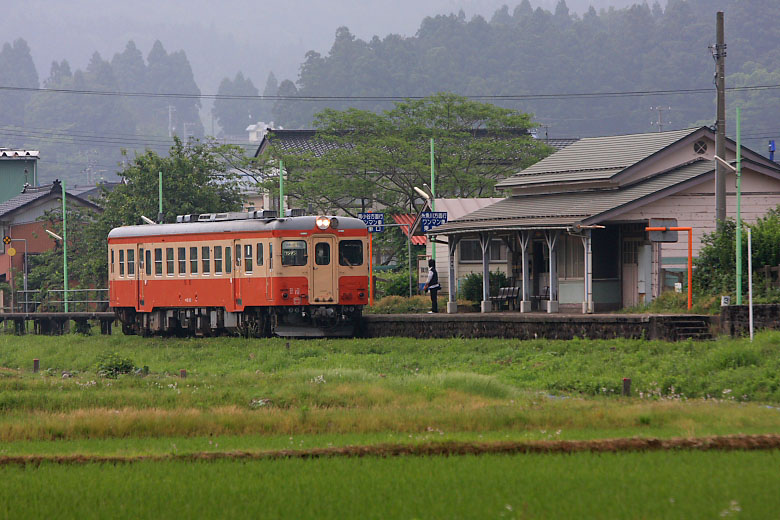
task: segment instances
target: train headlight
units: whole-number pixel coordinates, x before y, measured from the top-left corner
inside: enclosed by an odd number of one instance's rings
[[[331,223],[330,219],[324,216],[320,216],[316,218],[316,225],[319,229],[324,230],[329,228]]]

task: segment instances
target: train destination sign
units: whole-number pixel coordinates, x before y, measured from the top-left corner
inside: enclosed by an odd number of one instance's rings
[[[421,224],[422,232],[426,233],[430,231],[434,228],[444,224],[448,221],[448,216],[447,212],[422,212]]]
[[[384,213],[377,213],[367,212],[365,213],[359,213],[357,217],[366,224],[368,228],[368,232],[373,233],[380,233],[384,231]]]

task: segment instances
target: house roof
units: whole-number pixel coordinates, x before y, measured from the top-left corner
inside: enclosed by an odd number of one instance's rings
[[[392,216],[396,224],[401,224],[406,225],[404,226],[400,226],[400,228],[405,235],[409,237],[409,227],[404,227],[407,226],[413,226],[415,222],[415,216],[410,214],[397,214]],[[427,241],[426,237],[422,235],[412,235],[411,240],[413,245],[425,245]]]
[[[696,128],[676,131],[584,138],[572,143],[529,167],[499,182],[496,187],[501,188],[509,188],[528,185],[567,182],[607,180],[623,170],[652,155],[700,129]]]
[[[437,211],[443,211],[447,212],[449,220],[453,220],[503,200],[503,197],[499,198],[439,198],[435,199],[435,206]]]
[[[6,217],[16,211],[35,202],[52,196],[57,198],[61,197],[62,189],[59,181],[56,181],[50,185],[37,187],[27,186],[23,189],[22,193],[0,204],[0,219]],[[74,199],[84,206],[90,207],[94,209],[100,209],[98,206],[87,200],[83,199],[68,192],[65,192],[68,200]]]
[[[350,146],[325,139],[317,135],[317,131],[313,129],[293,130],[278,129],[280,130],[270,130],[263,138],[256,152],[255,157],[262,155],[272,143],[287,153],[310,153],[316,157],[320,157],[329,151]],[[558,150],[577,142],[579,138],[553,138],[551,139],[539,140]],[[478,129],[473,132],[476,137],[481,137],[490,133],[488,129]],[[523,135],[527,134],[523,130]]]
[[[22,150],[16,149],[0,148],[0,159],[38,159],[41,152],[34,150]]]
[[[513,196],[437,227],[436,234],[451,234],[493,229],[564,228],[580,223],[599,223],[599,216],[622,207],[677,188],[681,189],[690,182],[713,173],[714,167],[711,161],[699,159],[628,185],[608,189],[584,190],[572,192]]]

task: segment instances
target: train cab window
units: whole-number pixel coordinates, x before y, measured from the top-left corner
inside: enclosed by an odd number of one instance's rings
[[[342,240],[339,244],[339,264],[342,266],[359,266],[363,264],[363,243],[359,240]]]
[[[316,244],[315,249],[315,265],[330,265],[330,244],[325,242],[321,242]]]
[[[146,250],[145,255],[145,274],[151,276],[152,272],[152,251],[150,250]]]
[[[232,272],[231,247],[226,245],[225,250],[225,272],[228,274]]]
[[[222,247],[214,247],[214,274],[222,274]]]
[[[263,243],[257,243],[256,246],[256,250],[257,266],[262,266],[263,264]]]
[[[112,274],[114,271],[115,258],[115,254],[114,249],[111,249],[110,252],[110,270]]]
[[[304,266],[307,262],[307,243],[302,240],[286,240],[282,242],[282,266]]]
[[[124,276],[125,270],[125,252],[122,248],[119,251],[119,275],[120,277]]]
[[[182,247],[178,247],[178,275],[186,275],[186,248]]]
[[[210,249],[207,245],[201,248],[202,256],[202,273],[207,276],[210,272]]]
[[[245,271],[250,274],[253,270],[253,259],[252,244],[244,244],[245,256]]]
[[[132,248],[127,251],[127,272],[128,276],[135,276],[135,252]]]
[[[198,272],[198,247],[190,247],[190,266],[191,274],[196,275]]]
[[[155,248],[155,276],[161,276],[163,271],[162,248]]]
[[[175,274],[174,252],[174,248],[166,248],[166,275],[171,276]]]

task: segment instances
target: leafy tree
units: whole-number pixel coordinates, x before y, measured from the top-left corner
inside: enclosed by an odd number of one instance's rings
[[[39,87],[39,77],[31,56],[30,49],[25,40],[21,39],[14,40],[13,44],[5,43],[0,51],[0,69],[3,73],[2,86],[33,88]],[[23,124],[24,118],[24,107],[31,97],[31,92],[15,91],[0,91],[0,112],[2,116],[0,123],[4,125],[12,125],[17,126]]]
[[[185,52],[179,51],[168,54],[159,40],[154,43],[147,59],[146,91],[157,93],[179,93],[199,96],[201,93],[194,79],[193,73]],[[172,107],[175,133],[184,136],[186,123],[186,135],[203,136],[203,129],[199,114],[201,103],[199,97],[180,97],[175,98],[148,99],[147,103],[155,115],[156,127],[168,129],[169,106]]]
[[[141,215],[156,217],[158,210],[158,186],[159,172],[163,172],[163,206],[165,222],[174,222],[176,215],[232,211],[240,210],[242,199],[239,177],[233,171],[233,165],[244,162],[243,151],[237,146],[191,140],[186,144],[176,137],[174,143],[166,157],[149,150],[142,154],[135,155],[120,173],[123,182],[112,191],[104,194],[100,203],[104,210],[87,229],[89,252],[80,259],[104,286],[107,279],[107,246],[106,237],[111,229],[118,226],[139,224]]]
[[[526,131],[534,126],[529,115],[447,93],[441,93],[424,99],[400,102],[392,109],[381,114],[355,109],[340,111],[327,109],[315,116],[320,139],[337,145],[320,157],[294,155],[281,150],[273,150],[273,157],[285,159],[288,176],[288,193],[303,207],[311,206],[321,211],[338,211],[351,215],[368,208],[381,207],[392,213],[414,211],[421,202],[414,189],[430,182],[430,139],[435,138],[436,197],[475,197],[492,195],[495,183],[509,174],[538,160],[549,152],[548,148],[531,137]]]
[[[225,133],[231,135],[239,135],[244,133],[247,126],[258,119],[262,110],[261,102],[257,99],[225,99],[219,98],[215,100],[212,112]],[[228,96],[258,96],[259,92],[252,82],[250,78],[245,78],[240,70],[232,81],[228,78],[224,78],[220,84],[217,95]]]
[[[279,84],[277,78],[271,70],[268,75],[265,87],[263,91],[263,96],[276,96],[279,91]],[[267,122],[271,121],[273,118],[273,110],[274,102],[265,100],[261,102],[261,108],[258,119]]]

